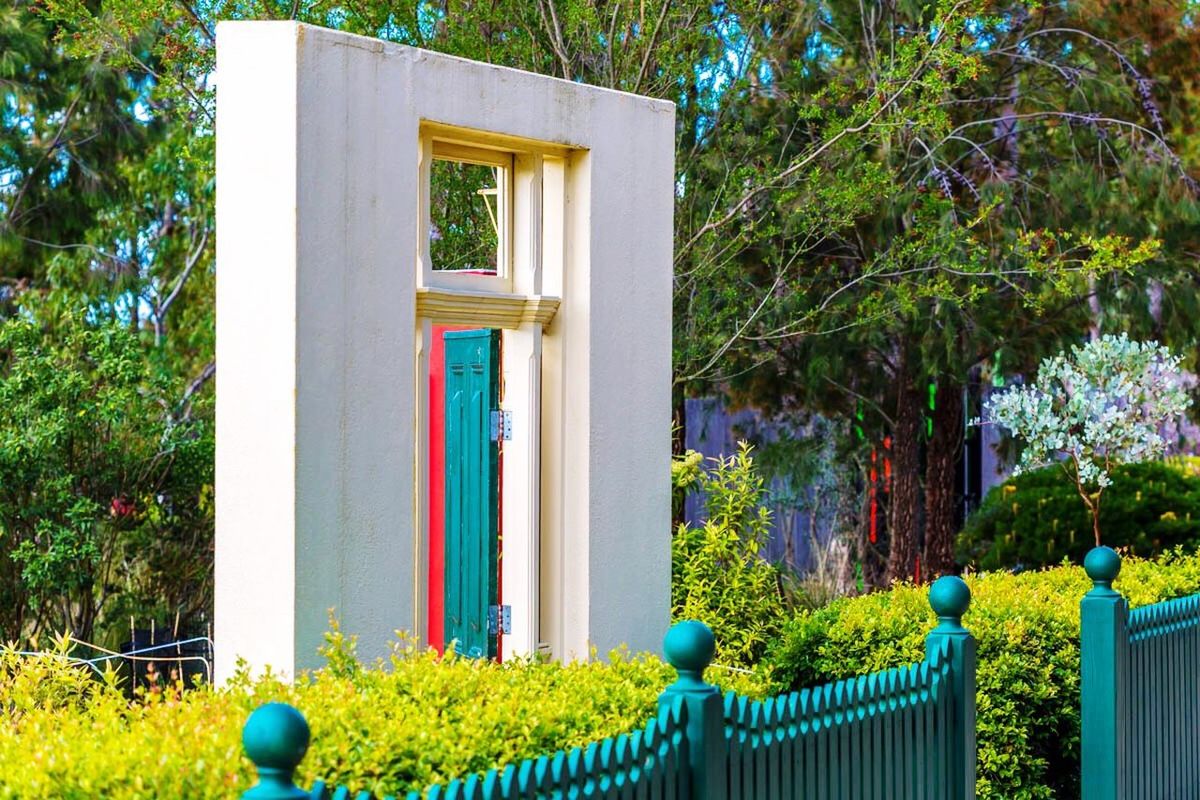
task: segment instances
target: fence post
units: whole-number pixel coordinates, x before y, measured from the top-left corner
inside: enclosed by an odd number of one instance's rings
[[[712,632],[705,624],[695,621],[683,621],[673,625],[664,638],[664,652],[667,660],[677,671],[677,680],[665,689],[659,700],[660,711],[666,708],[678,697],[682,697],[687,709],[686,735],[692,800],[728,800],[727,765],[728,750],[725,743],[723,700],[719,689],[703,680],[703,673],[713,659],[715,642]]]
[[[1126,728],[1128,717],[1128,603],[1112,586],[1121,569],[1121,557],[1110,548],[1101,546],[1093,549],[1085,556],[1084,569],[1094,585],[1081,601],[1080,661],[1081,665],[1081,777],[1083,800],[1123,800],[1127,795]]]
[[[934,582],[929,589],[929,603],[938,617],[938,624],[928,637],[926,643],[927,660],[946,643],[951,666],[950,677],[952,701],[949,756],[952,762],[947,765],[951,800],[974,800],[976,778],[976,643],[972,635],[962,624],[962,617],[969,606],[971,598],[970,590],[964,581],[954,576],[944,576]]]
[[[310,740],[310,729],[303,715],[292,706],[282,703],[269,703],[261,706],[251,713],[243,729],[243,750],[257,768],[258,783],[242,795],[243,800],[310,800],[310,794],[296,786],[293,781],[294,772],[307,750]]]

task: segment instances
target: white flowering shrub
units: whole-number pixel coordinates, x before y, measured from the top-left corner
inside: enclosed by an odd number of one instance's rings
[[[1160,431],[1191,404],[1184,385],[1180,358],[1155,342],[1136,342],[1123,335],[1108,335],[1043,361],[1033,385],[1015,386],[990,398],[985,410],[989,420],[1009,430],[1024,446],[1015,474],[1055,462],[1060,463],[1075,482],[1078,492],[1092,515],[1096,544],[1100,545],[1099,516],[1100,497],[1110,482],[1110,471],[1118,464],[1144,461],[1163,456],[1168,444]]]

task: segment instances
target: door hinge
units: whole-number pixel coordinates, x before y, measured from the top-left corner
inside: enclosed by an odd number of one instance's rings
[[[512,411],[495,410],[491,412],[490,421],[490,435],[491,441],[497,442],[502,441],[510,441],[512,438]]]
[[[511,634],[511,605],[489,605],[488,622],[488,631],[490,635],[505,634]]]

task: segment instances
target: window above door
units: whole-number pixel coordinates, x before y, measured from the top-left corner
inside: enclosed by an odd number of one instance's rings
[[[450,275],[506,278],[510,276],[512,219],[511,215],[512,153],[463,145],[432,139],[429,181],[429,225],[426,238],[430,269],[438,279]]]
[[[557,298],[543,296],[542,277],[546,259],[559,271],[565,234],[563,175],[571,149],[562,146],[424,121],[420,129],[420,163],[418,254],[418,316],[449,324],[463,324],[462,316],[496,327],[516,327],[526,322],[546,323],[558,307]]]

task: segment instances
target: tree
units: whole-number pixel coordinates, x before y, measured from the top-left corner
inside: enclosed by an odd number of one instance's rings
[[[781,236],[791,242],[820,244],[828,224],[848,228],[883,195],[889,175],[859,155],[871,133],[891,126],[902,100],[909,111],[920,106],[906,98],[937,96],[949,77],[974,59],[949,46],[951,36],[907,37],[884,75],[873,86],[834,87],[824,96],[793,95],[808,122],[795,141],[748,111],[802,73],[794,64],[772,61],[767,42],[780,41],[790,19],[775,5],[750,1],[709,4],[581,0],[509,2],[420,2],[398,8],[388,2],[362,2],[349,7],[321,2],[283,6],[261,1],[239,6],[232,13],[243,18],[289,18],[336,25],[347,30],[676,101],[678,105],[676,270],[677,401],[692,387],[711,384],[729,362],[728,354],[751,331],[748,321],[779,318],[795,307],[790,291],[791,269],[803,262],[785,257],[745,271],[746,258]],[[174,152],[211,152],[213,9],[185,3],[157,4],[150,23],[144,4],[119,0],[97,10],[73,0],[48,0],[46,14],[73,32],[67,46],[71,53],[152,75],[154,112],[188,134],[167,142]],[[100,238],[128,243],[105,251],[121,253],[171,227],[144,213],[98,231]],[[153,246],[145,248],[150,281],[134,299],[135,310],[165,294],[161,276],[190,274],[179,258],[165,260]],[[197,189],[210,162],[199,162],[179,195],[187,199],[193,232],[210,219]],[[939,12],[952,28],[965,24],[962,12],[947,2]],[[742,291],[773,273],[778,291]],[[185,240],[203,254],[203,238],[192,233]],[[161,208],[161,203],[139,201],[135,208]]]
[[[53,40],[66,32],[62,26],[37,13],[36,4],[16,0],[0,11],[0,97],[3,101],[0,129],[0,281],[11,287],[45,281],[53,258],[82,240],[101,214],[122,199],[122,180],[110,167],[152,145],[162,126],[138,120],[133,110],[146,86],[146,75],[109,67],[97,58],[81,59],[69,57]]]
[[[703,4],[636,0],[537,0],[533,2],[419,2],[399,7],[383,0],[335,5],[322,1],[283,6],[261,1],[227,10],[238,18],[291,18],[594,84],[669,99],[677,103],[676,332],[679,393],[717,380],[728,365],[727,354],[752,331],[749,324],[777,306],[781,316],[790,308],[788,277],[777,264],[763,263],[760,277],[775,278],[778,292],[742,291],[757,278],[743,269],[747,258],[780,236],[816,247],[824,239],[827,226],[848,227],[885,192],[890,175],[855,157],[860,148],[872,146],[871,132],[893,127],[899,109],[918,108],[908,97],[936,97],[949,77],[961,69],[966,80],[973,57],[952,47],[953,36],[903,37],[894,63],[881,69],[872,85],[823,87],[813,80],[791,91],[811,57],[794,51],[794,27],[821,19],[815,7],[800,14],[757,0]],[[155,97],[171,98],[161,106],[204,138],[210,131],[213,9],[184,3],[155,5],[154,25],[147,25],[145,4],[118,0],[99,13],[75,0],[49,0],[46,13],[74,30],[70,51],[148,70],[155,76]],[[790,135],[754,117],[754,107],[787,92],[806,122]],[[943,3],[934,15],[956,30],[967,22],[964,4]],[[147,58],[132,58],[129,41],[153,32]],[[790,215],[783,227],[780,203]]]
[[[1140,76],[1115,46],[1077,27],[1071,9],[960,3],[931,8],[908,4],[831,3],[825,16],[786,30],[779,63],[805,66],[776,76],[781,86],[866,86],[878,92],[895,83],[906,51],[912,63],[931,65],[933,73],[889,107],[885,125],[855,138],[862,160],[823,164],[827,179],[872,165],[886,190],[852,209],[848,224],[836,215],[813,241],[766,238],[742,260],[741,342],[730,345],[724,371],[740,398],[772,408],[818,406],[845,419],[864,411],[877,443],[890,434],[893,477],[889,502],[890,578],[912,577],[919,546],[922,460],[924,468],[926,576],[952,569],[954,466],[959,436],[925,436],[926,389],[934,384],[939,425],[962,420],[961,394],[970,374],[1003,353],[1005,363],[1016,369],[1087,326],[1090,298],[1109,285],[1139,285],[1141,266],[1159,267],[1162,250],[1152,231],[1114,224],[1112,210],[1132,195],[1163,210],[1158,219],[1186,220],[1196,207],[1189,177],[1142,101]],[[811,117],[782,88],[754,109],[768,126],[799,140]],[[780,230],[815,206],[815,189],[788,203],[787,195],[772,196]],[[793,267],[784,281],[760,266],[765,262]],[[755,303],[778,291],[792,297],[791,305]]]
[[[120,57],[81,49],[82,31],[40,4],[16,0],[0,12],[0,316],[8,347],[0,356],[8,400],[17,405],[0,411],[7,442],[20,450],[5,453],[0,573],[10,615],[0,614],[0,631],[10,637],[50,629],[108,638],[127,626],[129,615],[175,617],[185,625],[206,614],[211,603],[212,481],[212,395],[206,391],[213,373],[211,175],[195,168],[211,158],[211,135],[170,112],[180,105],[153,49],[161,32],[152,25],[127,30]],[[51,419],[47,410],[53,403],[104,419]],[[102,348],[95,337],[115,326],[129,331],[120,344]],[[84,386],[98,382],[90,399]]]
[[[1148,460],[1162,455],[1169,444],[1161,433],[1164,426],[1177,419],[1191,403],[1181,383],[1180,358],[1156,343],[1138,343],[1123,335],[1108,335],[1043,361],[1033,385],[1015,386],[991,398],[988,408],[990,420],[1006,428],[1025,445],[1015,474],[1059,461],[1073,482],[1092,519],[1096,546],[1102,544],[1099,520],[1101,495],[1110,482],[1114,466]]]
[[[77,278],[103,270],[141,276],[121,295],[87,295],[121,319],[183,293],[150,314],[156,330],[169,309],[182,334],[163,338],[173,374],[201,381],[215,372],[211,357],[211,119],[215,17],[296,19],[677,102],[675,345],[677,407],[687,393],[721,391],[769,410],[816,410],[846,422],[862,413],[860,452],[890,436],[895,478],[888,506],[893,578],[910,577],[921,554],[927,575],[947,571],[955,511],[954,472],[963,386],[1000,352],[1007,367],[1020,371],[1089,325],[1102,304],[1111,323],[1140,324],[1154,286],[1195,286],[1183,255],[1195,251],[1196,192],[1187,167],[1195,145],[1172,139],[1189,131],[1189,100],[1160,110],[1146,94],[1187,92],[1189,34],[1176,33],[1168,57],[1137,58],[1114,43],[1129,11],[1085,9],[1088,4],[1000,4],[976,0],[866,4],[843,0],[797,7],[751,0],[685,4],[668,0],[444,0],[281,3],[257,0],[232,6],[114,0],[99,8],[73,0],[47,0],[43,9],[68,54],[148,77],[145,106],[172,131],[133,174],[176,176],[131,183],[118,217],[90,229],[88,248],[56,261]],[[1166,292],[1160,319],[1180,342],[1190,335],[1187,293]],[[929,385],[935,385],[934,437],[923,424]],[[1158,85],[1147,70],[1168,65],[1174,79]]]
[[[85,640],[110,617],[127,621],[126,611],[152,608],[179,613],[185,623],[205,611],[212,599],[207,563],[211,558],[212,430],[206,423],[162,412],[173,396],[169,385],[149,373],[136,340],[121,324],[88,325],[81,314],[48,329],[24,318],[0,322],[0,557],[2,604],[0,631],[7,640],[63,626]]]

